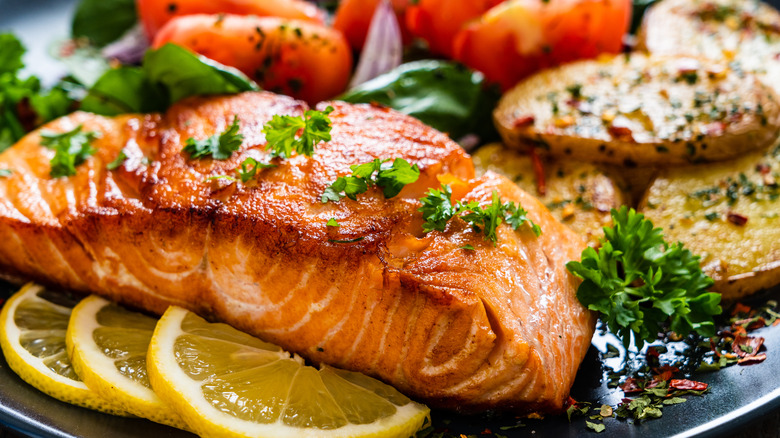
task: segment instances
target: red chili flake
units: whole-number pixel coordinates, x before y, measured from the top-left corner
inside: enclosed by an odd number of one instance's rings
[[[646,359],[655,358],[657,359],[659,357],[659,353],[657,349],[654,347],[649,347],[647,350],[646,355]]]
[[[777,60],[780,60],[780,53],[777,53],[774,58]]]
[[[388,106],[384,104],[374,100],[373,100],[369,103],[371,107],[381,109],[387,109],[388,107]]]
[[[701,382],[694,381],[686,379],[672,379],[670,383],[670,387],[675,389],[682,390],[689,390],[702,391],[708,389],[708,384]]]
[[[488,428],[486,428],[480,433],[483,435],[492,435],[492,431]]]
[[[762,316],[757,318],[750,318],[739,320],[733,323],[733,327],[743,327],[747,330],[755,330],[766,326],[766,321]]]
[[[734,316],[738,314],[744,314],[748,315],[752,313],[752,308],[748,306],[741,303],[737,303],[732,310],[731,315]]]
[[[736,336],[732,342],[732,351],[740,358],[757,355],[764,341],[764,337],[755,337],[740,335],[741,336]]]
[[[536,152],[536,148],[532,147],[530,150],[530,157],[532,161],[535,176],[537,185],[537,191],[540,196],[544,196],[546,193],[546,182],[544,168],[542,161]]]
[[[653,368],[653,371],[656,375],[653,381],[667,381],[671,379],[674,373],[678,372],[679,368],[672,366],[668,365],[664,365],[657,368]]]
[[[779,318],[777,319],[776,319],[772,325],[773,326],[775,326],[780,325],[780,318]]]
[[[516,128],[521,128],[530,126],[534,124],[535,122],[535,117],[532,115],[526,115],[524,116],[519,117],[513,122],[513,126]]]
[[[577,402],[573,397],[569,396],[565,403],[564,407],[568,408],[569,407],[577,404]]]
[[[757,364],[763,362],[767,357],[765,353],[763,353],[753,356],[749,356],[738,360],[738,365],[742,365],[744,366]]]
[[[745,226],[748,221],[748,217],[745,216],[737,213],[731,212],[729,212],[727,216],[728,221],[738,226]]]
[[[609,133],[614,137],[621,140],[634,141],[633,136],[633,132],[628,124],[624,119],[624,117],[617,117],[610,125],[608,128]]]
[[[644,391],[638,384],[636,378],[627,378],[625,382],[620,385],[620,389],[626,394],[637,393]]]
[[[761,164],[756,165],[756,171],[763,175],[767,174],[771,171],[771,167],[768,165],[764,163],[759,163]]]

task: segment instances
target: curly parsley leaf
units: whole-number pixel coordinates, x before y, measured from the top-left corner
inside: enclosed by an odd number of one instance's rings
[[[237,116],[234,116],[233,122],[227,130],[220,134],[216,134],[204,140],[196,140],[192,138],[187,139],[183,151],[189,154],[191,159],[198,159],[210,156],[214,159],[219,160],[226,160],[230,158],[235,151],[239,150],[244,138],[243,134],[239,134],[239,120]]]
[[[88,132],[82,132],[82,124],[72,130],[64,133],[54,133],[45,131],[41,133],[41,144],[55,151],[55,155],[50,161],[50,176],[54,178],[71,176],[76,174],[76,166],[80,165],[89,157],[93,155],[97,151],[91,146],[91,142],[100,137],[100,133],[92,131]]]
[[[236,170],[242,183],[245,183],[254,178],[258,171],[265,169],[276,167],[275,165],[261,162],[251,157],[247,157],[240,165],[240,168]]]
[[[398,158],[390,164],[388,159],[375,159],[370,162],[350,166],[353,175],[337,178],[323,193],[321,198],[322,204],[330,201],[339,202],[344,196],[356,201],[357,195],[364,193],[371,187],[376,186],[382,188],[384,196],[389,199],[398,195],[404,186],[416,182],[420,174],[419,168],[416,164],[412,165],[408,161]]]
[[[629,347],[633,332],[637,346],[640,350],[646,341],[654,341],[667,323],[671,330],[680,335],[686,335],[692,331],[706,337],[715,335],[713,316],[721,313],[720,294],[706,291],[714,282],[700,270],[699,257],[684,249],[681,243],[670,245],[664,240],[662,230],[656,227],[641,214],[624,206],[619,210],[612,210],[613,226],[604,228],[605,237],[599,250],[588,248],[583,251],[580,262],[569,262],[566,269],[584,280],[577,290],[578,300],[590,309],[600,312],[613,333],[622,338],[624,346]]]
[[[314,147],[321,142],[330,141],[331,122],[328,116],[334,109],[330,106],[324,111],[310,110],[305,112],[303,117],[299,117],[284,115],[274,115],[271,121],[265,124],[262,131],[266,136],[267,143],[266,150],[271,150],[271,157],[280,157],[284,159],[290,158],[293,152],[311,157],[314,153]]]
[[[541,235],[541,228],[527,217],[527,211],[513,202],[502,203],[501,199],[497,191],[493,191],[491,203],[484,206],[475,201],[465,203],[458,201],[454,206],[451,199],[452,193],[451,188],[447,185],[442,185],[442,190],[429,189],[427,196],[420,199],[422,206],[418,211],[422,212],[424,221],[423,231],[427,233],[434,230],[444,231],[448,222],[456,215],[472,226],[475,230],[482,231],[487,241],[497,242],[497,229],[501,223],[506,222],[513,230],[517,230],[524,224],[528,224],[537,237]]]
[[[116,159],[106,165],[107,170],[115,170],[118,168],[126,161],[128,157],[126,154],[124,149],[122,149],[118,155]]]

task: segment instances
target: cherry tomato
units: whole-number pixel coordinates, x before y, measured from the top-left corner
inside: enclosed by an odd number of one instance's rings
[[[315,23],[271,17],[264,17],[229,15],[201,15],[178,17],[166,24],[159,32],[153,43],[155,48],[170,42],[180,45],[223,64],[237,68],[252,78],[266,90],[282,93],[314,103],[334,97],[344,91],[351,75],[352,63],[351,52],[343,35],[338,31]]]
[[[357,50],[361,50],[365,42],[373,15],[377,6],[382,0],[342,0],[339,5],[334,18],[333,27],[339,30],[344,34],[352,48]],[[411,41],[411,37],[405,25],[405,15],[408,7],[412,0],[392,0],[393,10],[394,8],[404,39],[405,44]]]
[[[632,0],[512,0],[491,9],[477,22],[468,25],[457,34],[454,44],[454,58],[484,73],[489,80],[497,82],[506,90],[528,75],[540,70],[578,59],[592,58],[602,53],[619,53],[622,48],[622,38],[629,28],[632,6]]]
[[[137,7],[140,18],[148,37],[151,41],[166,22],[174,18],[182,15],[224,13],[242,15],[273,16],[324,23],[325,13],[313,4],[302,0],[169,0],[165,1],[157,0],[136,0]]]
[[[451,57],[453,53],[453,40],[462,27],[469,22],[476,19],[493,7],[503,2],[505,0],[420,0],[417,4],[410,7],[406,14],[407,26],[412,34],[427,41],[432,52],[441,55]]]

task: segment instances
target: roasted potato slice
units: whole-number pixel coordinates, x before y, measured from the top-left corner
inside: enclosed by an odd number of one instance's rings
[[[586,161],[621,164],[627,167],[668,165],[722,160],[740,156],[748,151],[770,146],[780,129],[780,99],[772,89],[764,85],[755,77],[722,64],[693,58],[657,57],[636,54],[578,62],[538,73],[505,94],[493,115],[505,143],[514,148],[524,148],[528,141],[535,141],[539,150],[547,150],[552,155]]]
[[[543,160],[546,186],[546,194],[539,196],[531,158],[497,143],[487,145],[476,151],[473,156],[477,173],[481,174],[490,170],[508,177],[524,190],[537,195],[547,206],[556,218],[586,238],[589,245],[595,246],[603,235],[602,227],[611,225],[610,210],[629,202],[618,178],[596,165],[582,162],[564,161],[549,159]]]
[[[721,292],[725,299],[735,299],[780,283],[780,175],[780,144],[765,152],[752,153],[731,162],[667,169],[656,178],[638,208],[656,225],[664,228],[667,241],[673,242],[680,241],[693,252],[702,256],[702,267],[715,281],[714,290]]]
[[[780,12],[764,2],[749,0],[665,0],[653,6],[646,14],[639,35],[639,47],[652,53],[662,55],[685,55],[705,57],[709,59],[732,62],[744,71],[757,74],[780,94]]]

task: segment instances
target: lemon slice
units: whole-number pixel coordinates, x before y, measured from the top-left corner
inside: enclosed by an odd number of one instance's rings
[[[185,421],[202,437],[410,437],[429,419],[429,408],[413,402],[391,387],[364,375],[324,366],[319,369],[304,365],[302,359],[223,324],[212,324],[184,309],[172,306],[159,321],[150,345],[148,360],[148,372],[153,387],[160,397],[174,406]]]
[[[39,390],[59,400],[72,404],[116,415],[128,416],[120,407],[108,401],[89,389],[79,378],[73,369],[67,354],[65,340],[66,330],[74,302],[70,302],[66,295],[49,292],[39,285],[28,284],[6,302],[0,314],[0,346],[11,369],[25,381]]]
[[[82,301],[73,309],[66,335],[67,349],[75,371],[88,387],[104,398],[112,400],[129,413],[166,425],[186,429],[185,425],[177,414],[165,404],[153,391],[147,375],[146,364],[147,350],[158,319],[127,310],[98,296],[90,296]]]

